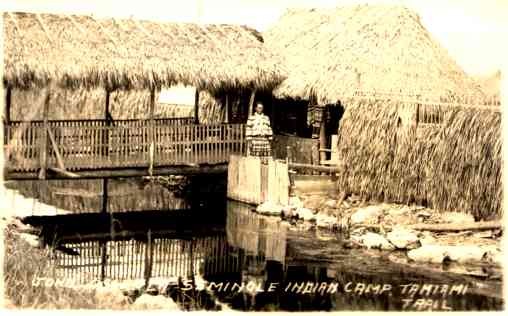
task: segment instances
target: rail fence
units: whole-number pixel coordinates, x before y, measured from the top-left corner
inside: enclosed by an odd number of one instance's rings
[[[152,123],[148,120],[129,120],[115,121],[113,126],[102,120],[70,121],[48,121],[49,134],[41,121],[27,122],[13,122],[6,127],[4,143],[7,157],[6,165],[10,170],[30,172],[41,168],[40,156],[43,148],[47,148],[47,167],[58,167],[56,147],[66,170],[94,169],[132,167],[167,166],[195,164],[214,164],[227,162],[230,154],[244,152],[244,124],[193,125],[187,119],[158,119]]]

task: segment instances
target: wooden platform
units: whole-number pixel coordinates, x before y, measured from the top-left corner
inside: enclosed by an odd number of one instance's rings
[[[247,157],[236,155],[232,155],[229,160],[228,169],[228,191],[227,196],[231,199],[251,204],[259,204],[268,201],[284,205],[288,203],[289,195],[289,184],[288,167],[286,162],[279,160],[270,159],[265,162],[259,157]]]

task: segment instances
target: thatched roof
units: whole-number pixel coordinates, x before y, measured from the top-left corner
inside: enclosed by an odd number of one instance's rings
[[[358,91],[368,94],[387,93],[414,95],[436,99],[456,95],[473,94],[482,97],[482,93],[473,82],[423,26],[418,15],[405,7],[385,5],[358,5],[340,7],[333,9],[300,9],[287,11],[275,25],[264,33],[265,44],[282,58],[289,72],[288,77],[275,92],[276,96],[286,98],[317,99],[318,104],[333,103]]]
[[[284,78],[274,58],[264,47],[260,35],[253,30],[242,26],[228,25],[201,25],[186,23],[167,23],[125,19],[100,19],[88,16],[23,13],[3,13],[5,46],[4,83],[19,88],[26,88],[45,85],[51,80],[61,86],[68,88],[103,86],[107,88],[140,89],[167,86],[177,83],[192,85],[198,88],[211,90],[243,87],[248,88],[271,89]]]

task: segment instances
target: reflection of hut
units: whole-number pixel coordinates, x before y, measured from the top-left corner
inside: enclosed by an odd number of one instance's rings
[[[228,242],[235,247],[242,248],[249,254],[263,254],[266,260],[273,260],[284,264],[286,253],[286,236],[287,228],[283,224],[279,218],[262,216],[256,214],[251,211],[247,205],[234,202],[228,202],[228,212],[226,228],[227,230]]]
[[[289,72],[288,77],[274,92],[280,109],[274,123],[281,126],[279,133],[292,132],[295,136],[320,138],[320,148],[330,148],[331,134],[335,134],[344,108],[348,108],[363,100],[354,96],[390,99],[399,98],[410,99],[418,97],[440,101],[453,100],[466,94],[481,99],[483,95],[473,82],[438,43],[431,36],[421,23],[418,15],[403,7],[376,5],[341,6],[334,9],[308,9],[290,10],[270,29],[264,35],[266,45],[281,56]],[[413,104],[407,104],[413,118],[415,111]],[[290,124],[284,121],[292,117],[297,121]],[[298,126],[300,130],[292,131],[291,125]],[[408,111],[400,105],[401,112]],[[322,151],[320,161],[325,157]]]
[[[275,95],[290,106],[297,106],[299,101],[293,104],[287,100],[306,100],[308,106],[340,104],[345,110],[339,126],[338,138],[338,163],[342,165],[338,187],[348,192],[356,192],[366,197],[406,203],[416,202],[440,209],[472,212],[479,218],[501,213],[501,184],[500,179],[501,161],[500,118],[499,107],[490,107],[483,93],[421,24],[417,14],[403,7],[379,5],[361,5],[322,10],[294,10],[287,12],[273,28],[264,34],[266,45],[283,56],[290,75],[275,91]],[[321,123],[321,148],[330,147],[322,128],[327,125]],[[307,119],[301,116],[301,125]]]

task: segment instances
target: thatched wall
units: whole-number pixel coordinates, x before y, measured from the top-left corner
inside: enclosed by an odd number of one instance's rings
[[[399,115],[402,104],[386,102],[375,104],[371,102],[363,102],[347,107],[339,129],[339,153],[341,161],[344,165],[339,178],[339,190],[358,193],[367,198],[406,203],[421,203],[440,210],[458,211],[470,213],[479,218],[490,218],[502,215],[501,150],[501,116],[498,111],[453,109],[446,114],[444,124],[436,127],[423,129],[414,125],[403,125]]]

